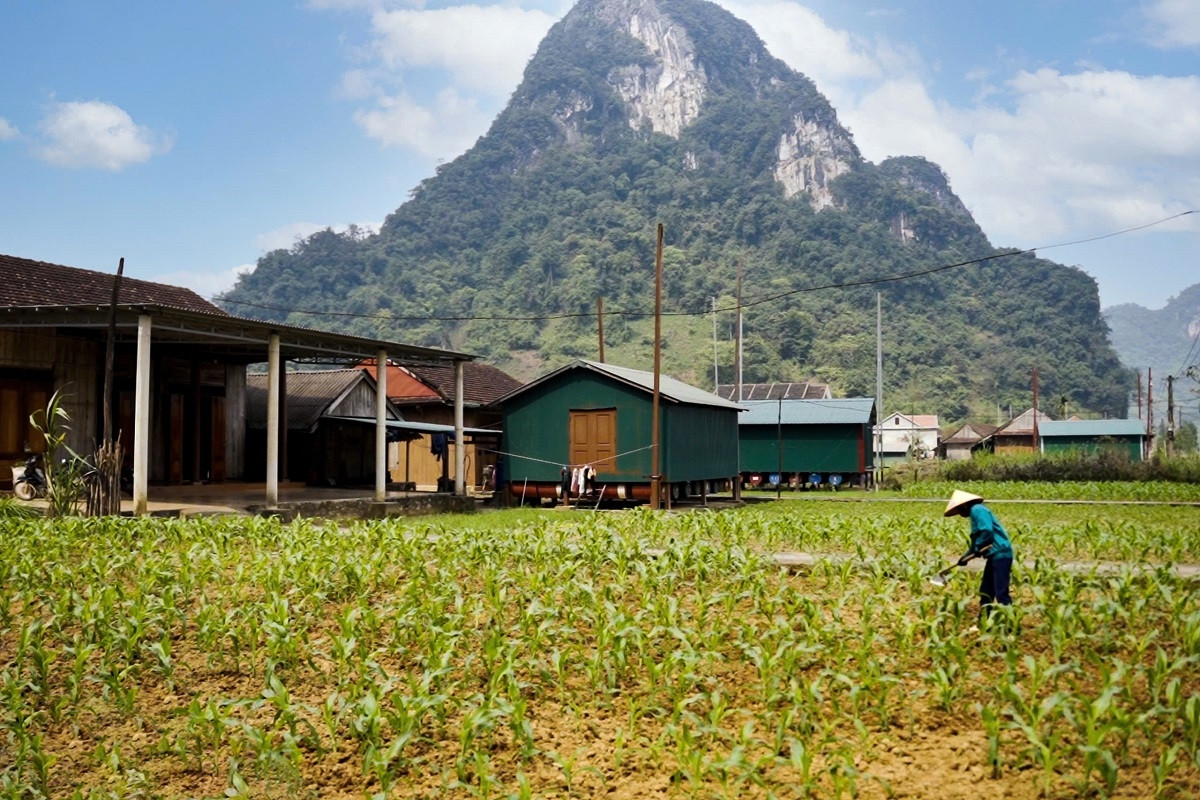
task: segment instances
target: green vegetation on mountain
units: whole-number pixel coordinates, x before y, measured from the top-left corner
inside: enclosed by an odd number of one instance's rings
[[[547,34],[510,103],[475,146],[422,182],[376,233],[325,231],[263,257],[225,298],[231,311],[468,351],[525,379],[574,357],[597,355],[596,300],[604,297],[607,360],[640,369],[650,366],[656,222],[664,223],[664,370],[706,388],[713,385],[712,299],[716,297],[721,381],[733,379],[732,335],[738,263],[744,268],[746,382],[822,378],[840,395],[874,394],[876,292],[882,293],[886,406],[892,410],[994,419],[997,406],[1028,407],[1032,367],[1038,366],[1042,393],[1069,396],[1072,408],[1123,416],[1134,381],[1108,342],[1095,283],[1081,271],[1028,255],[1009,256],[949,269],[938,268],[997,254],[934,163],[910,156],[875,165],[862,159],[814,84],[771,56],[746,24],[704,0],[659,0],[656,7],[690,35],[706,84],[703,105],[677,138],[634,126],[615,82],[623,70],[652,68],[655,56],[621,24],[637,2],[585,0]],[[804,192],[788,198],[774,174],[782,133],[800,117],[830,134],[848,171],[830,183],[835,203],[818,211]],[[351,319],[274,311],[264,307],[359,313]]]

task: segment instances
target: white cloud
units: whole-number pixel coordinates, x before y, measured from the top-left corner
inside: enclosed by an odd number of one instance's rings
[[[721,0],[720,5],[750,24],[762,39],[770,52],[810,78],[823,90],[850,79],[881,78],[884,72],[878,58],[887,54],[885,48],[873,54],[869,46],[846,31],[831,28],[813,11],[788,0]]]
[[[1154,0],[1143,6],[1143,12],[1148,20],[1151,44],[1163,48],[1181,48],[1200,47],[1200,0]]]
[[[41,142],[35,151],[42,159],[59,167],[94,168],[117,171],[134,164],[146,162],[152,157],[169,151],[172,145],[171,138],[135,124],[128,114],[118,106],[100,101],[55,103],[40,124]]]
[[[252,272],[256,264],[244,264],[228,269],[215,272],[200,272],[178,271],[150,276],[147,280],[191,289],[203,297],[210,298],[232,288],[240,276]]]
[[[19,130],[5,119],[0,116],[0,141],[6,141],[14,139],[19,136]]]
[[[376,12],[372,19],[375,51],[382,65],[392,70],[401,71],[410,67],[434,67],[449,71],[456,85],[485,92],[506,94],[516,88],[528,59],[555,20],[552,16],[542,11],[509,6],[461,5],[429,10],[406,9]]]
[[[354,118],[367,134],[387,146],[405,147],[427,157],[448,159],[457,156],[469,148],[486,129],[493,115],[480,109],[472,98],[464,97],[454,87],[440,91],[431,106],[424,106],[416,102],[409,94],[404,92],[394,97],[381,97],[373,109],[356,111]]]

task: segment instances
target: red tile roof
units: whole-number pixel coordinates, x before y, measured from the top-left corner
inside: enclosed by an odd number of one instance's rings
[[[115,271],[108,273],[71,267],[0,254],[0,306],[107,305],[111,303]],[[225,315],[224,311],[189,289],[122,276],[119,303],[157,305]]]
[[[455,383],[453,366],[406,366],[402,368],[389,366],[387,389],[389,399],[400,401],[411,401],[415,399],[453,403]],[[463,403],[468,406],[485,405],[515,390],[525,384],[495,367],[484,363],[463,361]],[[359,364],[374,377],[374,360],[365,360]]]
[[[387,382],[386,387],[389,400],[404,401],[423,400],[440,402],[441,398],[437,391],[423,383],[411,374],[407,369],[393,364],[389,364],[386,373]],[[376,369],[375,360],[365,360],[360,363],[360,368],[366,371],[372,378],[376,378]]]
[[[478,362],[463,362],[463,404],[468,405],[485,405],[515,390],[525,384],[496,367]],[[448,402],[454,402],[455,379],[453,366],[413,366],[407,368],[420,380],[437,391]]]

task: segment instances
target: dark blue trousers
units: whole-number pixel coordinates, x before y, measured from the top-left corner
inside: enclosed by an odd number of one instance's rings
[[[1011,605],[1010,585],[1012,558],[998,558],[996,559],[987,559],[983,572],[980,587],[980,612],[981,622],[985,613],[991,611],[990,605]]]

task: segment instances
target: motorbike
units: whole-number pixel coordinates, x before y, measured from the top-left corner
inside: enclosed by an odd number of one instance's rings
[[[13,468],[13,491],[15,496],[21,500],[28,501],[44,496],[47,490],[47,482],[45,472],[42,465],[42,455],[34,453],[28,456],[23,466]]]

